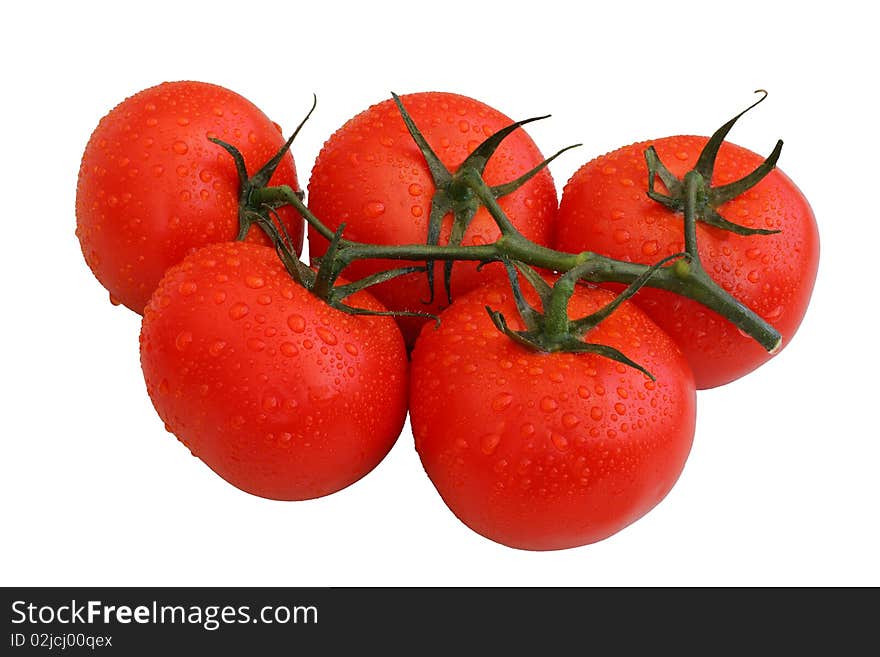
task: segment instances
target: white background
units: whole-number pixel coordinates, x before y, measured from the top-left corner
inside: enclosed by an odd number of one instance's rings
[[[3,196],[0,459],[0,585],[611,585],[880,585],[878,371],[875,313],[878,230],[877,39],[862,2],[802,3],[778,10],[774,3],[688,3],[465,2],[442,0],[437,3],[175,3],[151,2],[130,10],[127,3],[13,3],[4,8],[2,54]],[[502,547],[473,534],[446,509],[419,465],[408,427],[386,460],[366,478],[340,493],[311,502],[281,503],[248,496],[220,480],[164,430],[146,395],[138,359],[139,316],[111,304],[82,259],[74,232],[75,183],[81,151],[100,117],[123,98],[154,83],[192,78],[222,84],[248,97],[288,131],[297,124],[317,93],[319,106],[294,148],[303,185],[322,142],[349,117],[394,92],[441,90],[471,95],[516,118],[553,113],[528,131],[546,154],[577,141],[585,144],[550,167],[559,188],[586,159],[637,140],[680,133],[709,133],[753,100],[753,89],[768,88],[769,99],[734,128],[729,139],[766,155],[779,137],[786,140],[779,165],[809,197],[819,222],[822,251],[817,285],[806,320],[789,348],[759,371],[727,387],[699,393],[696,442],[681,480],[659,507],[629,528],[595,545],[554,553],[528,553]]]

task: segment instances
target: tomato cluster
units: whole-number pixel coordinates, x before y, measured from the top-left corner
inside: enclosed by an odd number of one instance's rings
[[[503,545],[530,550],[563,549],[603,540],[644,515],[665,497],[683,470],[694,438],[696,390],[728,383],[761,365],[771,356],[726,318],[675,291],[632,287],[618,299],[624,278],[600,286],[581,284],[548,302],[564,277],[538,263],[440,261],[444,248],[493,244],[513,229],[548,258],[589,251],[627,263],[652,264],[692,248],[679,270],[698,264],[726,291],[774,325],[788,342],[806,312],[819,258],[815,219],[803,194],[774,167],[730,200],[732,184],[763,164],[756,154],[726,142],[708,159],[707,138],[679,136],[630,145],[586,163],[565,186],[560,201],[542,153],[519,124],[477,100],[450,93],[417,93],[378,103],[352,118],[327,140],[312,169],[306,203],[263,201],[254,187],[271,187],[299,194],[295,166],[280,129],[249,101],[223,87],[197,82],[173,82],[146,89],[123,101],[102,119],[85,148],[76,193],[77,232],[86,262],[115,301],[143,314],[139,348],[147,392],[166,427],[212,470],[242,491],[277,500],[304,500],[338,492],[372,471],[394,445],[408,414],[424,470],[451,511],[471,529]],[[694,227],[698,254],[687,238],[675,182],[710,162],[705,217]],[[433,245],[435,256],[358,258],[326,276],[341,241],[370,245]],[[480,204],[458,171],[475,166],[492,198]],[[303,216],[309,221],[310,266],[296,260],[303,243]],[[650,145],[663,164],[658,178],[644,154]]]

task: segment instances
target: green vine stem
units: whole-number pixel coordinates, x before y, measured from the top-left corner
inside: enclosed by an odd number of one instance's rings
[[[633,284],[652,269],[650,265],[621,261],[591,252],[571,253],[559,251],[531,242],[515,228],[498,203],[492,191],[475,168],[459,173],[460,180],[469,186],[486,207],[498,226],[502,235],[492,244],[466,246],[460,245],[417,244],[395,245],[370,244],[347,240],[328,228],[311,212],[297,193],[288,186],[261,187],[251,190],[249,201],[250,207],[290,205],[321,235],[335,244],[333,254],[325,255],[320,267],[326,270],[326,279],[331,285],[338,275],[352,262],[363,259],[379,259],[423,262],[460,260],[486,262],[499,261],[504,262],[517,261],[532,266],[564,273],[576,267],[579,280],[588,282]],[[651,287],[667,290],[694,300],[726,318],[770,353],[775,353],[781,347],[782,337],[776,329],[714,282],[703,269],[696,254],[693,225],[696,217],[696,204],[701,187],[706,185],[699,173],[686,177],[687,199],[685,206],[685,234],[692,236],[686,242],[689,259],[679,259],[673,266],[655,269],[644,284]],[[359,288],[350,283],[346,287],[349,294]],[[323,295],[328,294],[328,288],[322,285]]]

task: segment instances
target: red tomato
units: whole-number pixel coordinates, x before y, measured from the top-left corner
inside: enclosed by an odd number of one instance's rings
[[[426,243],[434,183],[424,158],[407,129],[395,103],[390,99],[373,106],[346,122],[325,144],[314,165],[308,187],[308,205],[315,215],[334,230],[345,222],[345,238],[364,242],[388,244]],[[400,96],[403,104],[443,164],[453,173],[471,152],[488,137],[513,122],[509,118],[477,100],[450,93],[428,92]],[[500,199],[500,204],[514,224],[530,240],[549,245],[557,204],[556,190],[550,172],[545,168],[520,188]],[[430,296],[424,273],[409,274],[372,289],[375,296],[390,309],[438,313],[446,304],[442,265],[436,265],[434,303],[424,304]],[[490,159],[482,176],[490,186],[512,181],[542,162],[544,157],[523,128],[510,133]],[[462,241],[463,245],[494,242],[501,235],[486,208],[479,208]],[[458,262],[453,266],[452,294],[459,295],[475,287],[481,279],[474,263]],[[344,272],[349,279],[357,279],[379,271],[413,263],[372,260],[356,262]],[[408,344],[413,342],[424,320],[400,317],[400,324]],[[324,254],[328,242],[310,227],[309,246],[312,258]],[[452,220],[451,214],[445,218],[439,243],[448,243]]]
[[[785,174],[776,169],[748,192],[716,208],[723,218],[750,228],[778,230],[777,234],[744,236],[698,222],[696,227],[699,255],[708,274],[726,290],[777,328],[783,337],[783,347],[791,340],[807,309],[817,271],[819,251],[818,233],[814,215],[805,197]],[[649,264],[684,249],[683,217],[646,196],[648,173],[643,151],[652,144],[670,171],[680,178],[694,167],[707,137],[679,136],[634,144],[595,159],[578,170],[563,189],[554,244],[559,249],[576,252],[587,250],[624,260]],[[633,300],[679,344],[693,369],[698,389],[720,386],[745,375],[770,359],[770,354],[725,319],[696,302],[662,290],[643,288]],[[717,158],[712,183],[717,186],[737,180],[755,169],[764,158],[732,143],[723,143]]]
[[[529,550],[565,549],[602,540],[637,520],[662,500],[679,477],[691,448],[695,425],[695,389],[688,365],[672,340],[632,304],[625,302],[586,337],[586,341],[615,347],[653,373],[656,383],[635,369],[593,354],[543,353],[529,350],[497,331],[484,307],[502,311],[512,329],[523,329],[507,282],[487,285],[457,299],[441,316],[440,328],[424,327],[411,357],[410,417],[417,450],[429,477],[452,512],[471,529],[501,544]],[[588,315],[614,299],[611,292],[579,285],[568,307],[571,318]],[[536,295],[526,296],[534,306]]]
[[[120,103],[101,120],[85,148],[79,174],[76,201],[77,233],[86,262],[114,301],[140,313],[166,270],[196,248],[212,242],[234,240],[238,231],[239,182],[232,156],[208,139],[214,136],[240,149],[252,175],[285,144],[280,128],[247,99],[225,88],[200,82],[166,82],[139,92]],[[303,221],[290,207],[278,210],[299,252],[302,246]],[[271,182],[298,188],[293,158],[288,152],[275,172]],[[248,233],[249,240],[270,244],[258,228]]]
[[[141,334],[141,361],[149,395],[166,426],[198,457],[228,482],[254,495],[281,500],[300,500],[326,495],[350,485],[372,470],[388,452],[402,429],[407,407],[407,354],[398,328],[390,317],[350,315],[331,307],[291,280],[272,247],[230,241],[203,247],[169,270],[146,307]],[[384,310],[367,292],[352,295],[351,302],[361,308]]]

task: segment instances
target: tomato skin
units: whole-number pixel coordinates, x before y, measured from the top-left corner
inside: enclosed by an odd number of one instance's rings
[[[80,167],[76,199],[77,234],[87,264],[114,300],[140,313],[167,268],[181,260],[189,252],[210,242],[234,240],[238,232],[239,182],[232,156],[207,138],[216,137],[240,149],[251,175],[277,152],[285,142],[279,127],[246,98],[220,86],[194,81],[165,82],[128,97],[102,118],[86,145]],[[293,209],[283,208],[279,212],[299,253],[302,246],[303,220]],[[271,183],[298,186],[293,157],[287,153],[273,176]],[[260,230],[250,229],[247,240],[270,244]]]
[[[675,343],[633,305],[627,302],[589,334],[586,340],[614,346],[653,372],[656,383],[638,371],[594,354],[542,353],[528,350],[499,332],[490,320],[484,306],[502,311],[512,327],[523,328],[506,282],[482,287],[456,300],[442,315],[439,330],[426,325],[411,356],[410,416],[417,450],[429,477],[452,512],[472,530],[503,545],[528,550],[554,550],[579,546],[605,539],[641,517],[662,500],[679,477],[691,447],[695,425],[695,391],[691,372]],[[614,296],[604,289],[579,287],[570,303],[570,316],[584,316],[609,302]]]
[[[372,470],[386,456],[402,429],[407,407],[407,354],[397,325],[388,317],[352,316],[332,308],[290,279],[272,247],[234,242],[205,246],[168,270],[145,310],[141,335],[141,360],[149,397],[166,426],[217,474],[244,491],[276,500],[302,500],[326,495],[346,487]],[[350,297],[351,304],[374,310],[384,309],[367,292]]]
[[[777,234],[742,236],[697,222],[698,251],[707,273],[726,290],[774,326],[783,336],[783,348],[792,339],[807,310],[818,268],[819,240],[815,217],[804,195],[783,172],[776,169],[744,195],[716,208],[725,219],[750,227],[780,230]],[[619,259],[648,264],[684,249],[683,218],[646,196],[648,174],[643,151],[653,144],[663,162],[678,177],[694,167],[707,137],[677,136],[627,146],[588,162],[572,176],[563,191],[556,228],[555,248],[570,251],[590,250]],[[662,290],[643,288],[633,300],[681,346],[694,372],[698,390],[720,386],[744,376],[771,358],[770,354],[725,319],[696,302]],[[717,157],[713,185],[731,183],[755,169],[764,158],[732,143],[723,143]]]
[[[392,98],[374,105],[345,123],[324,145],[313,167],[308,187],[308,204],[313,213],[333,230],[344,222],[346,238],[369,243],[396,244],[426,243],[434,184],[424,158],[409,133]],[[514,121],[482,102],[453,93],[425,92],[400,96],[401,101],[441,161],[452,173],[482,141]],[[558,197],[550,171],[545,168],[519,189],[498,200],[515,226],[530,240],[549,246]],[[423,272],[404,276],[375,288],[373,294],[390,309],[437,313],[447,304],[442,265],[436,265],[434,303],[424,304],[430,294]],[[506,138],[488,162],[483,177],[490,186],[510,182],[544,161],[542,153],[523,129],[518,129]],[[480,207],[465,234],[463,245],[492,243],[501,235],[487,210]],[[474,288],[483,278],[481,274],[500,268],[496,263],[477,273],[477,263],[459,262],[453,266],[452,291],[455,296]],[[410,263],[372,260],[353,263],[345,272],[350,280]],[[425,320],[405,317],[398,319],[407,342],[411,346]],[[328,242],[309,227],[310,254],[313,258],[324,254]],[[453,217],[445,217],[439,243],[447,244]]]

